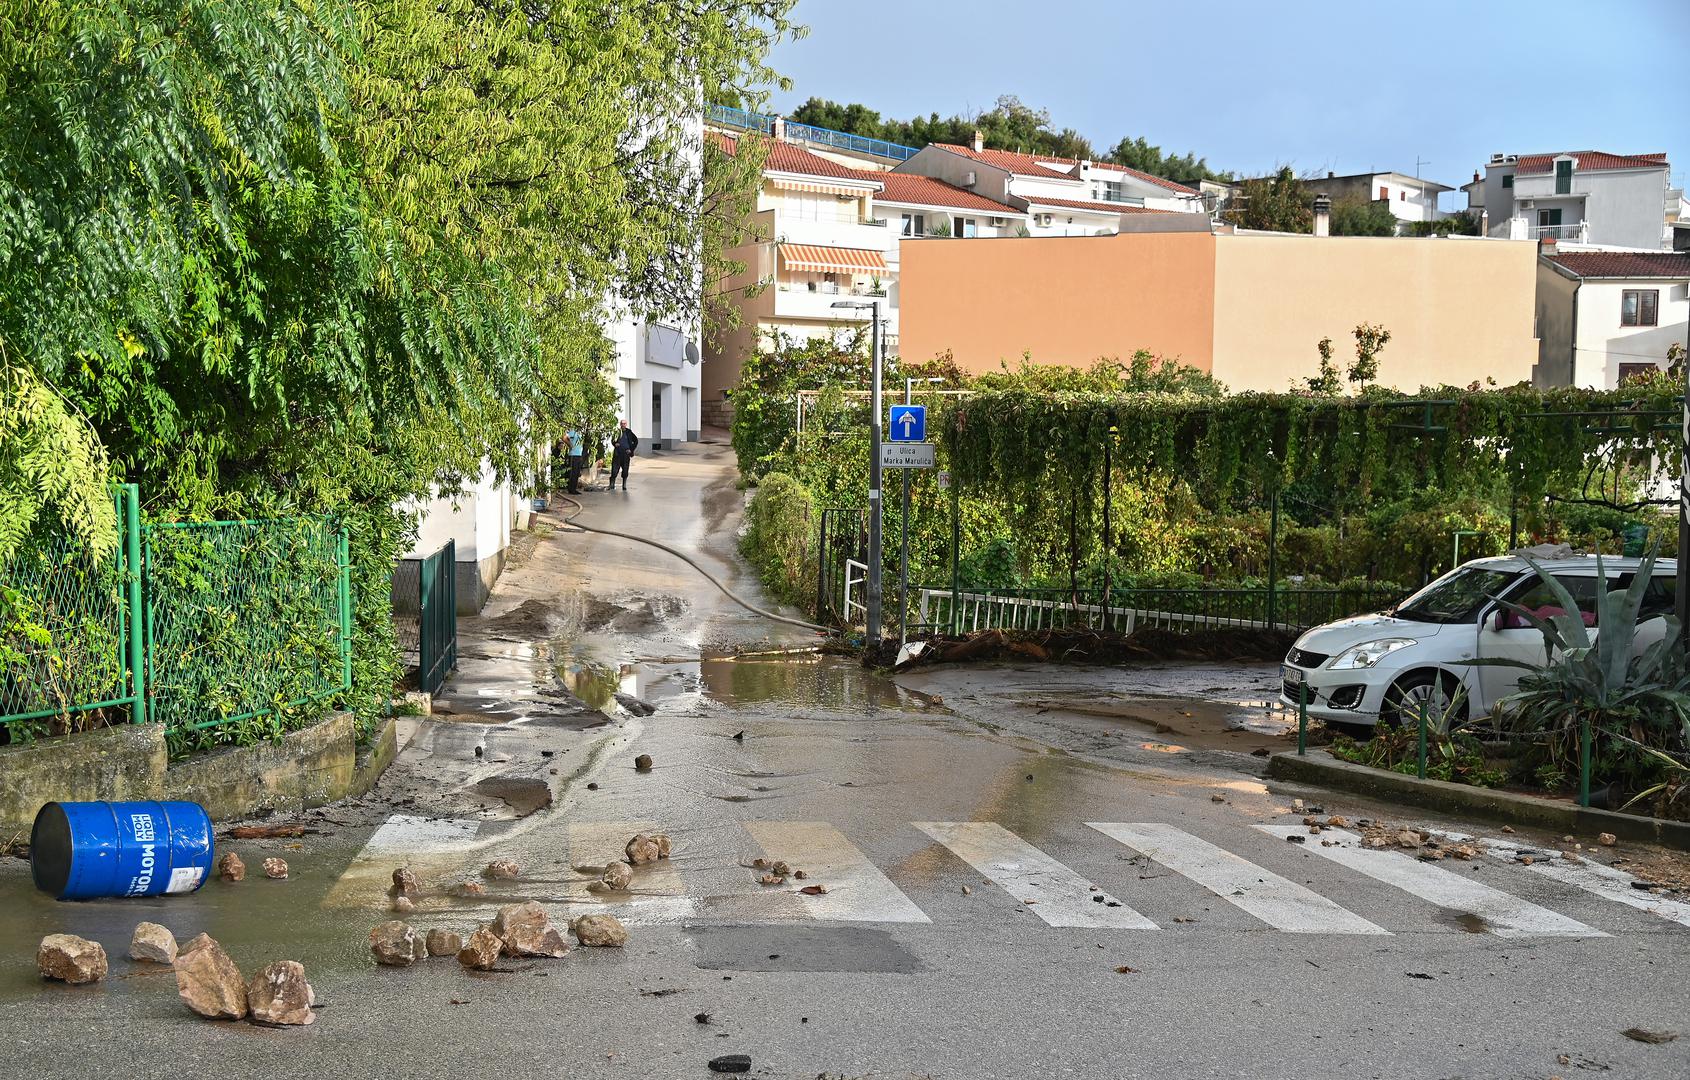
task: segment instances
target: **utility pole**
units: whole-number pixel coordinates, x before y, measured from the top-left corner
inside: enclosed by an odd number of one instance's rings
[[[1690,626],[1690,582],[1685,581],[1686,569],[1690,567],[1690,356],[1681,360],[1684,380],[1682,387],[1684,393],[1681,438],[1681,472],[1679,505],[1680,513],[1676,559],[1676,576],[1678,585],[1675,591],[1675,613],[1681,627]],[[1690,649],[1690,640],[1684,646]]]
[[[882,576],[882,470],[881,466],[882,351],[880,303],[875,301],[835,301],[832,308],[866,309],[871,312],[872,360],[870,442],[868,569],[865,626],[866,643],[871,648],[878,647],[881,638]]]

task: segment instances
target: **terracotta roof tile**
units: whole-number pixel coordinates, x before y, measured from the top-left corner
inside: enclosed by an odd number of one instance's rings
[[[1655,278],[1690,279],[1690,253],[1662,252],[1562,252],[1544,256],[1579,277],[1592,278]]]
[[[1516,171],[1520,174],[1546,173],[1552,171],[1555,157],[1569,155],[1577,159],[1577,168],[1583,171],[1657,167],[1667,164],[1667,154],[1655,153],[1635,155],[1619,155],[1598,151],[1568,151],[1555,153],[1523,155],[1518,157]]]
[[[996,215],[1022,215],[1023,211],[935,178],[913,174],[861,171],[860,175],[865,179],[876,179],[884,184],[884,190],[876,195],[876,201],[977,210]]]
[[[954,144],[935,143],[941,148],[1009,171],[1016,175],[1055,179],[1079,180],[1078,171],[1070,172],[1048,166],[1054,165],[1070,167],[1078,165],[1078,159],[1066,158],[1050,155],[1033,155],[989,148],[975,152],[971,147]],[[1180,184],[1111,162],[1092,161],[1092,167],[1108,171],[1128,174],[1146,182],[1179,193],[1196,195],[1195,190]]]
[[[1178,211],[1090,201],[1055,199],[1039,196],[1027,196],[1028,202],[1036,206],[1051,206],[1117,214],[1170,214]]]
[[[787,142],[771,141],[763,169],[807,175],[831,177],[841,179],[878,179],[878,175],[871,175],[862,170],[856,170]]]

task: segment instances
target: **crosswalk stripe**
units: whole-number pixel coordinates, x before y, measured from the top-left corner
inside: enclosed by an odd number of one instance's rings
[[[1333,827],[1311,836],[1305,826],[1256,825],[1258,829],[1281,838],[1292,835],[1307,836],[1303,849],[1449,910],[1475,916],[1484,931],[1503,937],[1543,936],[1598,937],[1607,935],[1586,925],[1436,865],[1412,858],[1400,852],[1360,847],[1360,836]]]
[[[994,822],[916,822],[914,826],[933,838],[1025,905],[1049,926],[1109,929],[1157,929],[1155,923],[1110,895],[1092,891],[1089,883],[1064,865]]]
[[[1138,851],[1163,866],[1199,884],[1254,917],[1282,931],[1300,933],[1385,934],[1389,932],[1308,889],[1173,826],[1161,823],[1137,823],[1087,822],[1090,827]]]
[[[806,880],[788,879],[787,891],[795,891],[809,883],[827,888],[822,895],[800,895],[800,912],[803,917],[827,920],[876,922],[925,923],[932,921],[868,859],[866,855],[831,824],[820,822],[754,821],[743,825],[770,860],[783,860],[806,873]]]
[[[1558,858],[1541,858],[1524,867],[1533,872],[1576,887],[1599,897],[1633,907],[1690,928],[1690,904],[1654,895],[1634,888],[1631,883],[1637,879],[1631,874],[1597,862],[1568,863]],[[1519,854],[1532,849],[1507,841],[1481,838],[1478,843],[1501,858],[1513,862]],[[1460,836],[1460,840],[1471,841],[1470,837]]]
[[[603,892],[591,887],[591,878],[572,879],[565,886],[565,896],[570,904],[583,906],[575,913],[584,913],[587,905],[600,905],[623,921],[634,923],[675,922],[691,915],[695,909],[673,860],[658,860],[635,868],[632,882],[626,893]],[[624,857],[626,844],[636,833],[659,831],[647,822],[571,822],[568,827],[569,848],[572,865],[595,869]]]

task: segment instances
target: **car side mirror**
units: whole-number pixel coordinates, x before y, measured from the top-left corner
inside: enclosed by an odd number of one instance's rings
[[[1498,607],[1492,613],[1490,619],[1491,629],[1500,632],[1509,628],[1508,619],[1508,612],[1506,608]]]

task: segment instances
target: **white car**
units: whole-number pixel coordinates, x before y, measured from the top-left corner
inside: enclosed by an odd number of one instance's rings
[[[1545,616],[1562,612],[1553,593],[1521,557],[1505,556],[1471,561],[1442,576],[1386,612],[1343,619],[1307,631],[1294,643],[1281,668],[1282,702],[1295,707],[1303,694],[1309,715],[1339,728],[1407,721],[1426,703],[1435,715],[1448,708],[1463,685],[1467,693],[1456,711],[1459,716],[1485,716],[1500,699],[1516,690],[1521,668],[1462,663],[1477,658],[1506,658],[1541,663],[1545,658],[1543,634],[1494,600],[1499,597]],[[1641,650],[1665,635],[1663,616],[1674,611],[1676,561],[1657,560],[1641,607],[1637,646]],[[1574,597],[1587,625],[1595,627],[1596,556],[1576,556],[1538,562]],[[1628,588],[1643,560],[1605,556],[1602,561],[1609,591]]]

